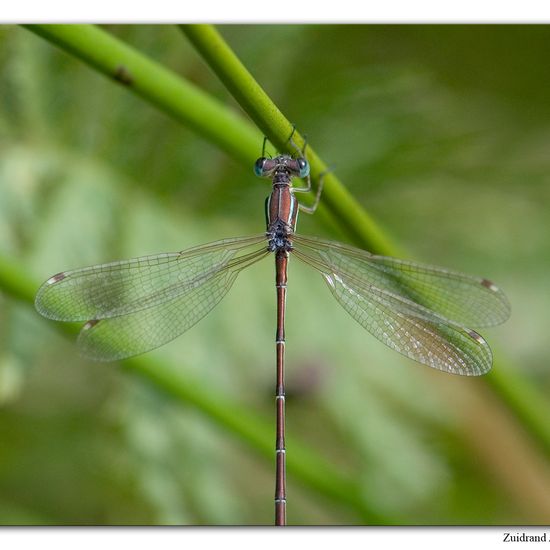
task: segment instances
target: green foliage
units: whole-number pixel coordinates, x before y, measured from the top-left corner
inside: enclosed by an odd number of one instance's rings
[[[403,359],[375,341],[341,311],[320,279],[302,266],[291,264],[288,325],[289,518],[293,523],[545,523],[550,517],[544,427],[535,428],[545,409],[531,383],[548,390],[544,332],[549,308],[545,290],[549,256],[547,106],[539,90],[548,31],[530,27],[241,26],[219,28],[253,76],[387,231],[421,259],[494,278],[509,293],[514,314],[509,324],[487,332],[489,341],[510,361],[491,386],[510,392],[507,410],[481,380],[463,380],[429,370]],[[160,105],[142,92],[143,101],[22,28],[1,27],[3,48],[0,55],[0,523],[270,523],[272,495],[273,265],[265,263],[242,274],[225,301],[180,340],[127,367],[89,364],[78,357],[72,340],[64,341],[25,304],[11,298],[25,298],[29,291],[15,270],[6,278],[8,266],[23,266],[33,282],[60,270],[122,257],[179,249],[228,236],[245,235],[263,230],[263,199],[267,191],[242,162],[261,150],[261,133],[245,123],[223,87],[175,27],[122,26],[104,29],[194,82],[206,103],[217,97],[214,113],[230,118],[218,133],[215,116],[201,132],[201,117],[194,122],[161,107],[169,117],[150,107]],[[299,231],[333,236],[335,230],[302,215]],[[93,49],[95,34],[78,36],[96,57],[117,67],[117,59]],[[526,422],[529,438],[510,420],[514,414]],[[521,392],[510,390],[510,370]]]

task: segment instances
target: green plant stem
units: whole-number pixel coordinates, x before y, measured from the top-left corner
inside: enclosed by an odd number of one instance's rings
[[[250,165],[257,155],[262,135],[218,102],[167,69],[96,27],[88,25],[31,25],[26,28],[75,55],[104,74],[120,82],[125,81],[123,67],[132,78],[127,87],[177,120],[188,125],[204,137],[214,142],[233,157]],[[289,123],[274,105],[214,28],[207,25],[185,25],[182,29],[212,68],[225,83],[262,131],[280,150],[288,150]],[[532,437],[550,456],[550,405],[538,389],[524,377],[519,383],[516,375],[498,360],[492,372],[483,379],[518,417]],[[398,256],[405,255],[395,247],[384,233],[349,195],[333,174],[327,175],[323,202],[339,224],[357,244],[377,253]],[[326,166],[309,147],[308,158],[312,160],[313,173],[317,176]],[[302,138],[297,135],[296,140],[299,146]]]
[[[24,27],[80,59],[98,71],[154,105],[167,114],[195,131],[207,140],[213,142],[230,155],[248,166],[252,166],[258,155],[263,136],[256,128],[235,113],[191,83],[94,25],[24,25]]]
[[[520,373],[519,369],[513,367],[503,358],[498,357],[495,361],[494,367],[483,379],[507,406],[511,411],[512,409],[523,426],[544,450],[546,454],[550,456],[550,408],[548,399],[530,380]]]
[[[293,130],[293,126],[280,111],[231,49],[217,30],[212,25],[180,25],[181,29],[242,107],[278,150],[296,154],[296,151],[288,141]],[[350,194],[333,172],[327,172],[324,178],[322,205],[351,239],[357,244],[365,249],[388,255],[402,255],[397,247]],[[320,158],[309,144],[306,152],[314,182],[318,182],[319,175],[327,171],[328,167]],[[293,135],[293,140],[298,147],[303,147],[304,139],[296,129]]]

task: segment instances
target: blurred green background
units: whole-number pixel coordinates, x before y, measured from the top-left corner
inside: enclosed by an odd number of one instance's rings
[[[550,26],[365,26],[251,25],[218,28],[268,94],[391,237],[413,258],[490,278],[506,290],[514,311],[507,325],[482,331],[505,366],[546,394],[550,387],[548,360],[550,229],[548,206],[550,197]],[[22,27],[2,26],[0,38],[0,253],[24,265],[37,284],[59,271],[105,261],[181,249],[213,240],[263,231],[268,182],[148,104]],[[61,336],[54,324],[0,289],[0,524],[268,524],[272,522],[274,465],[193,406],[180,403],[116,364],[93,364],[80,358],[73,340]],[[287,319],[287,432],[353,480],[365,504],[389,524],[538,524],[550,522],[550,472],[546,452],[481,379],[464,379],[434,371],[399,356],[370,336],[338,306],[318,274],[291,260]],[[171,362],[178,371],[265,419],[274,420],[275,295],[273,261],[267,260],[242,273],[230,293],[210,315],[177,340],[151,354]],[[106,26],[107,30],[190,80],[238,112],[237,105],[176,26]],[[358,511],[307,488],[288,467],[289,524],[365,524]],[[300,215],[301,233],[343,239],[317,218]]]

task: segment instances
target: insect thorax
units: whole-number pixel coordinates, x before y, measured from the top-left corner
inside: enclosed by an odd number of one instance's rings
[[[274,222],[268,229],[266,233],[268,240],[268,251],[274,252],[283,250],[284,251],[289,252],[293,249],[291,237],[293,232],[292,228],[279,219]]]

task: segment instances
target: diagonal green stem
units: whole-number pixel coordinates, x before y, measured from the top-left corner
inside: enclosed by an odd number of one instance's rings
[[[194,130],[207,140],[213,142],[230,155],[250,167],[256,159],[263,137],[255,127],[193,84],[94,25],[24,25],[24,27],[75,56],[112,80],[124,86],[175,119]]]
[[[296,154],[295,150],[289,142],[289,137],[293,130],[293,125],[288,121],[234,53],[215,28],[210,25],[181,25],[182,30],[242,107],[278,150]],[[324,178],[324,184],[322,205],[351,239],[364,248],[388,255],[400,255],[396,245],[391,243],[389,238],[347,190],[334,173],[328,172]],[[327,171],[327,166],[320,158],[309,144],[307,150],[307,157],[310,164],[313,181],[317,181],[320,174]],[[299,148],[304,146],[304,139],[296,130],[293,135],[293,140]]]

